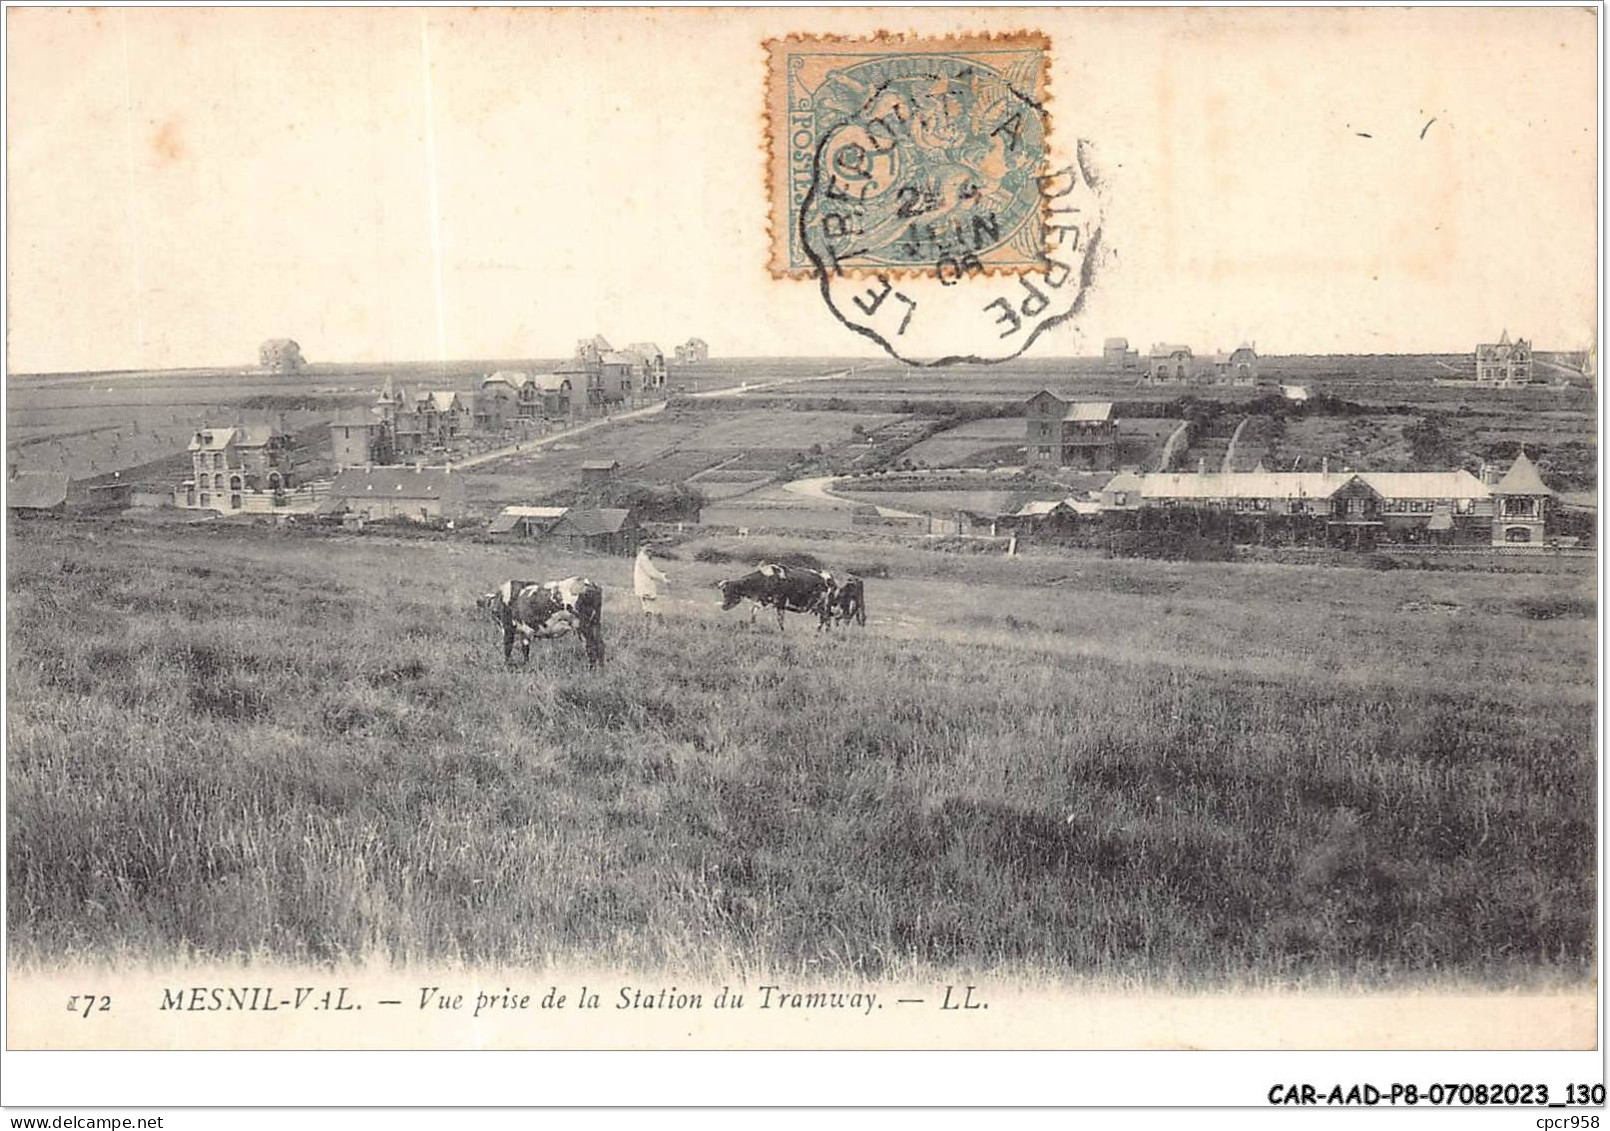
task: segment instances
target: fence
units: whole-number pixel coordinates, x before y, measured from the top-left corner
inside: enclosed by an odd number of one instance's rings
[[[256,491],[238,491],[241,506],[236,511],[223,513],[266,514],[285,514],[312,513],[318,505],[330,492],[331,481],[323,480],[278,492]],[[216,497],[221,500],[233,498],[231,494],[217,491]],[[183,489],[176,493],[176,501],[183,505]]]

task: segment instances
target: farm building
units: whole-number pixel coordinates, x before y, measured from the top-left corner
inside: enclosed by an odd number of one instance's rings
[[[615,477],[620,468],[619,462],[612,459],[607,460],[600,459],[584,461],[581,466],[582,481],[600,481]]]
[[[566,507],[536,506],[509,506],[504,508],[489,526],[489,534],[507,534],[523,538],[545,536],[567,512]]]
[[[461,516],[464,503],[463,479],[446,467],[413,467],[353,468],[341,471],[336,477],[327,496],[317,507],[318,514],[354,514],[366,520],[403,519],[422,521],[430,519],[454,519]]]
[[[680,345],[676,346],[674,352],[676,362],[685,364],[703,362],[709,360],[709,345],[702,339],[695,337]]]
[[[257,493],[277,494],[292,486],[291,439],[266,424],[199,429],[193,436],[188,448],[192,458],[193,476],[175,490],[175,505],[189,509],[212,510],[228,513],[245,509],[246,496]]]
[[[629,510],[616,508],[570,508],[548,529],[547,537],[575,551],[629,556],[636,553],[642,542],[643,530]]]
[[[361,409],[343,411],[333,419],[330,425],[332,460],[338,470],[344,467],[391,463],[394,458],[389,426],[385,420]]]
[[[24,515],[60,514],[66,511],[69,492],[69,480],[66,474],[50,472],[30,472],[16,471],[8,478],[5,495],[7,511]]]
[[[1026,402],[1026,437],[1029,462],[1060,467],[1073,467],[1097,470],[1110,469],[1117,439],[1117,427],[1110,402],[1068,402],[1043,389]]]
[[[1532,349],[1530,342],[1521,338],[1511,343],[1506,329],[1497,343],[1478,344],[1475,352],[1477,381],[1504,386],[1530,383],[1533,378]]]

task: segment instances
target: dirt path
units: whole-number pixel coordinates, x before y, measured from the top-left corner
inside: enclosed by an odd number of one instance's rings
[[[831,476],[805,478],[788,482],[781,485],[786,491],[809,498],[851,505],[863,505],[862,501],[847,498],[832,491],[829,487],[843,477]],[[926,520],[929,516],[886,506],[876,506],[880,514],[886,517],[899,517],[920,518]]]
[[[615,423],[647,417],[663,411],[667,402],[661,401],[641,408],[630,410],[594,420],[560,432],[481,453],[452,463],[456,471],[471,468],[499,459],[551,445]],[[702,392],[686,394],[689,399],[707,399],[739,396],[787,384],[796,384],[808,381],[823,381],[843,378],[853,374],[854,368],[811,377],[801,378],[796,377]]]

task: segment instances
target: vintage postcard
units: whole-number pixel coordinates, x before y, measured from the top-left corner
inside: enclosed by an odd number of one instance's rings
[[[1598,18],[1585,8],[11,9],[7,11],[6,1045],[12,1052],[86,1050],[1343,1050],[1592,1053],[1598,1042]],[[1439,1080],[1498,1088],[1425,1102],[1540,1105],[1594,1098],[1580,1059]],[[1323,1104],[1258,1069],[1158,1082],[1178,1102]],[[1137,1103],[1134,1085],[1104,1071],[1081,1076],[1067,1102]],[[155,1088],[166,1053],[127,1086]]]

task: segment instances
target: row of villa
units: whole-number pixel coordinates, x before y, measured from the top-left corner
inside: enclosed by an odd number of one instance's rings
[[[452,518],[460,508],[447,462],[466,440],[522,434],[538,425],[561,424],[630,404],[646,403],[667,394],[667,357],[654,342],[639,342],[617,351],[601,335],[580,340],[574,356],[546,374],[503,369],[484,376],[476,390],[408,390],[393,384],[389,375],[373,405],[341,411],[330,423],[331,451],[337,478],[297,485],[291,459],[291,438],[264,424],[200,428],[189,443],[193,475],[174,490],[173,503],[181,508],[232,513],[329,512],[338,500],[346,500],[351,511],[379,517]],[[707,361],[710,347],[696,337],[675,348],[679,365]],[[382,483],[375,475],[380,468],[413,463],[412,475],[396,475]],[[421,467],[426,459],[440,460],[441,466]]]

